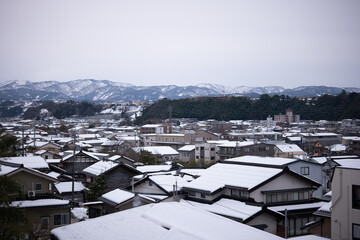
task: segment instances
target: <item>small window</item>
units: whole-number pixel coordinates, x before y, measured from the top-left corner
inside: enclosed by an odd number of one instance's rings
[[[149,182],[148,180],[149,186],[153,186],[153,182],[149,180]]]
[[[211,148],[211,151],[215,151],[215,148]]]
[[[42,190],[42,184],[41,183],[37,183],[36,185],[35,183],[35,190],[40,191]]]
[[[45,217],[41,218],[41,230],[44,230],[49,229],[49,217]]]
[[[249,148],[245,148],[245,152],[250,152],[250,149]]]
[[[54,225],[57,226],[55,225],[60,225],[69,224],[69,214],[56,214],[58,215],[54,215]]]
[[[360,186],[358,185],[353,185],[352,188],[352,207],[355,209],[360,209]]]
[[[304,175],[309,175],[309,167],[301,167],[301,174]]]
[[[360,225],[356,224],[353,224],[353,232],[352,236],[353,234],[353,239],[358,240],[360,239]]]
[[[239,190],[235,189],[231,189],[231,196],[239,197],[237,196],[239,196]]]
[[[189,191],[188,194],[188,196],[193,197],[195,197],[196,193],[195,195],[195,192]]]
[[[201,193],[201,198],[206,198],[206,194],[205,193]]]

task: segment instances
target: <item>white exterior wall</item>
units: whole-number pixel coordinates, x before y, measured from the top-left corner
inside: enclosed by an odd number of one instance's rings
[[[360,185],[360,169],[354,169],[336,168],[334,172],[332,183],[332,202],[331,225],[331,235],[332,239],[337,240],[348,239],[352,239],[352,228],[353,224],[360,224],[360,209],[352,209],[352,185]]]
[[[252,192],[250,192],[250,197],[255,199],[254,200],[257,202],[266,202],[266,198],[265,194],[261,193],[261,191],[272,191],[288,189],[294,189],[311,187],[306,183],[296,178],[287,173],[285,173],[275,179],[264,185]]]
[[[323,196],[326,192],[322,192],[325,191],[326,189],[324,185],[325,180],[323,180],[323,178],[322,165],[318,164],[306,163],[308,162],[302,161],[298,161],[289,165],[288,164],[289,169],[301,175],[319,183],[320,184],[322,184],[313,194],[314,197],[319,197]],[[309,167],[309,175],[302,175],[301,172],[301,167]]]

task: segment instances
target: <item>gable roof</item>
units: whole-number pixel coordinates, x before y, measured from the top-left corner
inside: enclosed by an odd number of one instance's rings
[[[5,164],[9,163],[11,164],[15,164],[22,165],[27,168],[40,169],[49,169],[49,167],[46,161],[40,156],[27,156],[23,157],[13,157],[1,158],[0,161],[1,162]]]
[[[89,152],[84,151],[80,150],[82,151],[76,151],[75,153],[75,157],[76,156],[80,154],[83,154],[98,161],[101,160],[98,157]],[[73,153],[70,154],[62,158],[64,159],[60,160],[63,161],[61,162],[66,161],[73,157],[74,155]]]
[[[68,181],[70,182],[59,182],[54,184],[55,187],[60,194],[72,192],[72,181]],[[74,182],[74,192],[79,192],[84,190],[87,188],[82,184],[84,183],[78,182]]]
[[[175,202],[169,203],[150,204],[107,215],[81,222],[53,229],[50,233],[60,240],[71,239],[83,240],[104,239],[116,239],[120,237],[125,240],[135,239],[140,240],[150,239],[155,240],[166,239],[170,240],[181,239],[197,240],[204,239],[210,240],[227,239],[239,239],[239,236],[246,236],[246,238],[268,240],[282,239],[282,238],[246,225],[228,219],[191,206],[188,204]]]
[[[23,171],[24,172],[26,172],[30,174],[35,175],[39,177],[44,178],[48,180],[53,182],[57,182],[59,180],[49,175],[34,169],[24,167],[20,167],[6,174],[7,176],[11,176]]]
[[[115,189],[102,195],[99,199],[100,200],[110,204],[114,206],[117,205],[118,205],[131,199],[135,196],[135,194],[130,192],[119,189]]]
[[[107,161],[102,160],[95,163],[84,169],[83,172],[86,173],[96,176],[98,176],[101,174],[105,174],[115,169],[120,166],[123,166],[135,172],[136,173],[141,173],[140,171],[130,165],[123,162],[119,162]]]
[[[200,177],[185,185],[184,188],[195,189],[206,191],[212,193],[226,186],[230,186],[242,188],[249,189],[253,188],[262,183],[268,179],[282,172],[282,169],[262,167],[250,166],[245,165],[231,164],[218,163],[205,170],[205,171]]]

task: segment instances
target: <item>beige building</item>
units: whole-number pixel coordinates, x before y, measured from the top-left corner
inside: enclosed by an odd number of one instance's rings
[[[346,159],[339,161],[342,166],[336,167],[334,173],[332,181],[332,201],[331,224],[331,236],[333,240],[352,239],[360,239],[360,163],[359,159]]]

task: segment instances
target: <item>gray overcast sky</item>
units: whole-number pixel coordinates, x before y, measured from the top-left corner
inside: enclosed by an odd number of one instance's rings
[[[0,0],[0,81],[16,80],[43,81],[47,80],[66,81],[85,78],[102,79],[139,85],[158,85],[162,84],[193,85],[200,83],[214,83],[229,86],[274,86],[294,87],[306,85],[322,85],[344,87],[360,87],[360,0],[340,0],[336,1],[328,0],[202,0],[131,0],[127,1],[119,0]]]

